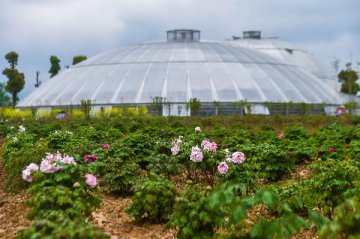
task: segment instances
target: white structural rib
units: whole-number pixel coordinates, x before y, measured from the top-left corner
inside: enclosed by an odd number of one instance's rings
[[[97,98],[95,98],[98,93],[108,79],[108,75],[100,84],[96,89],[94,93],[91,97],[91,100],[93,101]]]
[[[150,63],[145,74],[140,86],[136,96],[135,99],[135,103],[140,103],[141,98],[143,91],[144,85],[150,71],[153,64],[154,63]]]
[[[188,47],[186,41],[185,43],[185,47],[186,63],[186,69],[187,73],[186,75],[187,79],[186,83],[187,81],[187,94],[186,98],[189,102],[192,97],[192,92],[190,79],[189,66],[188,51]]]

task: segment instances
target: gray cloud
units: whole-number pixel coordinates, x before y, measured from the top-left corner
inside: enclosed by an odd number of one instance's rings
[[[26,74],[27,86],[21,95],[26,95],[33,87],[36,69],[41,71],[40,77],[44,82],[48,77],[49,61],[50,55],[56,55],[62,60],[62,65],[71,63],[72,56],[79,54],[91,56],[106,50],[119,47],[125,44],[132,44],[146,41],[165,40],[165,30],[180,27],[202,29],[202,39],[221,40],[229,38],[233,35],[241,35],[242,30],[257,29],[262,30],[264,36],[278,36],[281,40],[289,41],[310,51],[326,65],[329,65],[335,56],[341,59],[343,64],[350,59],[350,51],[354,61],[360,61],[360,1],[356,0],[336,0],[332,1],[324,0],[311,1],[295,0],[254,0],[250,1],[238,0],[97,0],[0,0],[0,69],[6,68],[7,63],[3,57],[8,51],[15,50],[20,54],[19,69]],[[0,82],[5,80],[4,76],[0,76]]]

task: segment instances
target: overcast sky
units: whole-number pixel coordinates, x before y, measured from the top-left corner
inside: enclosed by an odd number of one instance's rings
[[[33,89],[36,76],[35,71],[40,70],[40,80],[44,82],[49,79],[48,71],[50,67],[49,59],[52,54],[60,58],[62,67],[71,64],[73,56],[81,54],[90,57],[98,53],[125,45],[156,40],[165,40],[165,31],[174,28],[194,28],[202,31],[202,39],[213,40],[221,40],[228,39],[235,35],[240,35],[245,30],[261,30],[263,36],[277,36],[282,40],[290,42],[310,52],[326,66],[330,68],[335,56],[341,60],[340,67],[352,59],[354,67],[360,60],[360,0],[0,0],[0,70],[8,66],[4,56],[8,51],[16,51],[20,55],[18,69],[25,73],[26,87],[21,94],[21,99]],[[0,74],[0,82],[6,82],[6,77]]]

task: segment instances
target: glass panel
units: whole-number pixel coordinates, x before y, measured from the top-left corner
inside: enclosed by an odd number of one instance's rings
[[[80,102],[83,98],[84,100],[91,99],[96,91],[96,89],[100,86],[102,82],[105,78],[104,77],[106,74],[106,68],[108,67],[100,66],[92,66],[94,67],[89,67],[89,71],[88,69],[85,74],[81,76],[81,79],[77,80],[77,83],[82,83],[81,85],[77,85],[74,90],[74,95],[69,99],[71,99],[73,103],[80,103]],[[62,96],[61,99],[67,99]]]
[[[172,56],[170,60],[172,62],[183,61],[187,61],[186,49],[183,47],[186,45],[182,43],[178,44],[174,43],[173,48]]]
[[[196,98],[200,100],[202,102],[212,102],[214,98],[211,88],[208,71],[206,67],[205,63],[189,63],[188,68],[189,66],[190,85],[191,83],[192,98]]]
[[[271,81],[273,79],[269,78],[272,76],[265,75],[267,74],[263,72],[261,68],[263,66],[256,64],[245,64],[246,69],[251,77],[251,79],[259,85],[266,98],[267,101],[280,102],[287,101],[281,95],[281,94],[277,88],[275,87]]]
[[[234,62],[238,60],[231,54],[229,54],[228,47],[224,47],[222,44],[218,43],[211,44],[213,52],[223,61],[226,62]]]
[[[151,45],[147,44],[142,44],[144,45],[137,45],[137,48],[126,56],[127,57],[123,58],[122,63],[132,63],[137,61],[146,51]]]
[[[231,74],[241,93],[244,98],[244,100],[246,100],[250,102],[262,102],[263,100],[261,95],[257,87],[257,86],[249,74],[242,65],[242,64],[225,63]]]
[[[333,93],[319,80],[315,77],[309,74],[309,75],[306,74],[295,68],[290,70],[290,72],[294,74],[300,79],[302,79],[302,82],[308,86],[312,86],[311,91],[320,98],[321,102],[315,101],[317,103],[327,102],[331,102],[332,100]]]
[[[140,102],[152,102],[151,96],[152,97],[157,97],[155,96],[161,97],[162,95],[162,91],[166,76],[167,64],[168,63],[154,63],[151,68],[145,80],[143,91]]]
[[[289,79],[285,77],[282,73],[281,69],[279,69],[277,65],[267,65],[263,64],[262,67],[266,73],[266,74],[270,76],[271,78],[279,87],[284,95],[288,98],[289,101],[296,102],[304,102],[306,101],[305,97],[301,95],[299,91],[290,83],[292,79]],[[286,67],[287,70],[290,67]]]
[[[162,44],[154,44],[156,43],[152,44],[151,43],[152,47],[145,51],[143,55],[136,61],[138,62],[153,62],[153,61],[156,57],[162,50]]]
[[[187,52],[189,61],[193,62],[194,61],[204,61],[204,57],[201,51],[198,46],[200,44],[198,43],[187,43]]]
[[[154,62],[168,62],[170,59],[172,54],[173,44],[174,43],[164,43],[159,45],[162,49],[162,51],[158,54],[154,60]]]
[[[222,60],[213,52],[209,43],[199,43],[198,46],[202,52],[203,57],[204,55],[205,61],[214,62],[218,62]]]
[[[222,63],[210,63],[206,64],[208,65],[213,83],[219,99],[217,100],[225,102],[230,102],[237,101],[238,99],[235,89],[230,76],[224,67]]]
[[[119,94],[116,102],[123,103],[134,103],[137,94],[144,79],[146,73],[149,67],[149,64],[145,63],[136,63],[134,67],[131,70],[125,79]]]
[[[168,67],[167,89],[167,93],[166,98],[171,102],[187,102],[187,68],[186,63],[170,63]]]
[[[111,103],[112,98],[117,89],[123,80],[123,79],[128,71],[132,66],[131,64],[121,64],[116,66],[109,66],[108,65],[107,70],[104,74],[104,76],[106,80],[99,91],[98,92],[94,97],[95,97],[97,103]]]

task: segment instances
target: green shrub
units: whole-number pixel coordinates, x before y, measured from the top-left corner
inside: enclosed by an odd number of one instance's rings
[[[228,165],[229,169],[227,173],[223,175],[219,174],[217,174],[217,183],[227,183],[234,184],[245,185],[246,189],[246,194],[249,195],[255,192],[259,187],[258,182],[257,184],[256,174],[251,164],[245,160],[245,162],[241,164],[237,164],[229,163]]]
[[[272,141],[274,142],[263,143],[255,145],[243,146],[238,146],[247,156],[249,163],[252,164],[259,177],[268,180],[278,180],[291,171],[295,169],[294,159],[291,158],[289,153],[285,150],[283,145],[278,141]]]
[[[173,211],[173,207],[175,203],[175,200],[177,193],[176,187],[170,182],[164,179],[159,178],[155,180],[149,180],[137,188],[135,195],[134,195],[132,204],[128,207],[127,207],[126,211],[130,216],[134,217],[136,222],[138,222],[146,220],[152,222],[162,222],[168,220],[170,215]]]
[[[105,234],[101,231],[92,225],[86,222],[82,219],[75,218],[70,220],[63,212],[59,211],[50,212],[46,219],[39,219],[32,221],[30,228],[23,230],[19,232],[16,238],[21,239],[26,239],[30,238],[37,239],[41,239],[45,238],[50,239],[79,239],[77,238],[86,239],[91,239],[95,238],[102,239],[109,238],[109,236]]]
[[[31,183],[27,191],[28,197],[26,204],[31,210],[27,217],[33,221],[30,228],[20,232],[18,238],[91,238],[93,237],[104,238],[108,237],[85,222],[91,214],[92,209],[100,206],[100,200],[91,192],[91,188],[96,186],[96,178],[91,174],[96,163],[85,165],[76,164],[73,158],[56,153],[57,154],[48,154],[45,159],[41,162],[40,170],[33,164],[26,168],[23,173],[24,180]],[[24,176],[26,172],[28,172],[29,176]]]
[[[27,191],[29,198],[25,204],[33,209],[29,214],[29,219],[42,219],[47,218],[49,211],[63,211],[70,219],[82,217],[85,218],[91,215],[91,210],[94,208],[99,207],[100,202],[97,198],[91,191],[85,182],[84,174],[88,170],[86,166],[80,165],[63,165],[63,170],[52,173],[37,173],[34,175],[34,179]]]
[[[7,173],[7,180],[5,184],[6,188],[10,189],[11,191],[16,192],[26,187],[26,183],[24,181],[21,177],[21,173],[24,168],[32,162],[39,163],[44,154],[49,151],[47,147],[47,143],[44,139],[36,141],[35,135],[26,133],[12,133],[8,135],[7,140],[3,146],[2,158],[4,167]]]
[[[102,185],[107,192],[112,193],[125,195],[129,194],[133,194],[135,188],[141,181],[142,177],[144,173],[136,163],[132,162],[125,162],[124,160],[117,158],[112,158],[110,157],[105,159],[102,163],[100,167],[100,171],[102,176]]]
[[[329,223],[323,227],[320,231],[320,237],[325,239],[330,238],[346,238],[351,239],[360,238],[360,202],[359,197],[355,197],[344,200],[345,201],[335,208],[334,216],[334,220]]]
[[[289,205],[281,202],[279,198],[274,192],[266,190],[260,190],[250,197],[239,197],[237,192],[240,190],[245,193],[246,189],[240,185],[234,185],[224,184],[209,191],[203,191],[197,186],[188,186],[181,197],[175,205],[174,212],[168,225],[170,227],[178,229],[177,238],[270,238],[288,238],[296,233],[302,228],[308,228],[309,224],[306,220],[293,212]],[[264,205],[272,215],[271,219],[260,219],[254,223],[249,223],[247,219],[249,211],[254,209],[255,205]],[[316,218],[321,218],[317,213],[311,212]]]
[[[52,133],[47,137],[48,143],[49,148],[55,150],[63,150],[66,146],[67,142],[69,142],[72,138],[73,137],[73,133],[69,131],[63,130],[59,130],[61,131],[56,131]]]
[[[318,207],[322,210],[325,215],[331,217],[334,209],[337,206],[347,198],[356,195],[360,195],[360,189],[359,185],[360,177],[359,172],[360,168],[360,164],[354,164],[354,161],[348,160],[329,160],[325,161],[321,161],[311,167],[315,174],[310,178],[303,181],[302,189],[299,193],[309,208]]]
[[[200,187],[195,185],[187,185],[184,192],[176,203],[174,208],[174,212],[168,225],[171,228],[178,228],[177,238],[212,238],[216,229],[220,227],[224,223],[223,220],[225,213],[220,206],[220,201],[214,200],[210,207],[208,197],[209,191],[202,191]]]
[[[302,139],[291,141],[287,141],[285,140],[287,139],[283,140],[284,144],[284,149],[288,151],[291,158],[294,159],[295,163],[299,164],[308,161],[315,159],[317,155],[316,154],[316,148],[313,141],[309,139],[307,140]]]
[[[309,138],[309,135],[307,131],[304,126],[296,124],[291,126],[290,126],[285,129],[284,132],[285,138],[292,140],[307,139]]]
[[[162,175],[169,179],[170,179],[171,176],[174,176],[179,174],[182,168],[182,164],[179,164],[178,160],[176,157],[172,157],[164,154],[157,154],[159,155],[151,156],[149,159],[149,165],[147,168],[149,172],[153,174]]]

